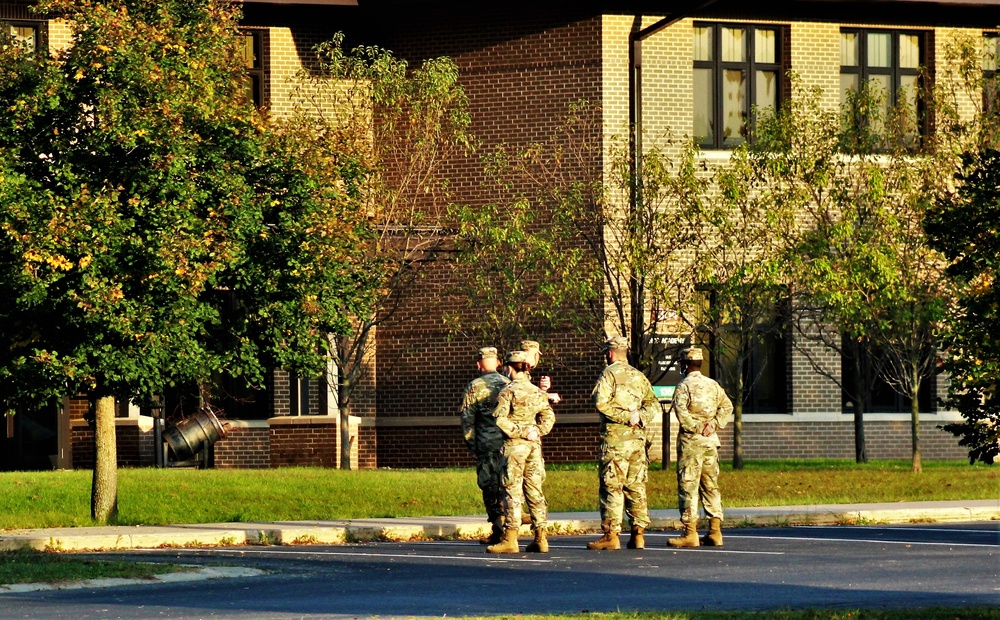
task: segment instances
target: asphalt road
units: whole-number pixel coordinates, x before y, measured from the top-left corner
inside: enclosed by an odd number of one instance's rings
[[[646,551],[592,552],[583,547],[592,537],[552,537],[550,554],[487,555],[480,545],[466,541],[386,543],[340,546],[262,547],[134,552],[123,555],[154,561],[251,566],[268,570],[265,576],[184,583],[0,595],[0,618],[96,618],[253,618],[451,616],[629,610],[746,610],[784,608],[855,607],[1000,606],[1000,524],[994,523],[899,526],[769,528],[724,530],[726,547],[677,550],[666,548],[667,533],[648,533]]]

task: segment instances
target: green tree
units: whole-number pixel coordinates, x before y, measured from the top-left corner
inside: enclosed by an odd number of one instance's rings
[[[997,277],[1000,270],[1000,237],[996,225],[1000,218],[1000,153],[991,147],[965,154],[963,171],[958,175],[958,190],[941,198],[927,216],[925,227],[934,245],[950,259],[949,273],[964,285],[950,316],[953,327],[947,341],[949,354],[944,365],[951,378],[948,404],[962,413],[964,422],[945,425],[945,429],[960,438],[960,444],[968,448],[970,462],[993,463],[1000,452],[1000,402],[997,391],[997,378],[1000,374],[1000,316],[1000,292],[997,287]]]
[[[341,468],[350,469],[349,420],[354,390],[365,380],[375,345],[375,333],[380,325],[409,319],[398,310],[429,262],[434,260],[446,237],[445,220],[450,197],[442,169],[450,159],[473,147],[467,99],[460,84],[457,65],[448,58],[431,58],[415,69],[383,48],[362,46],[346,52],[342,34],[316,48],[316,63],[300,74],[293,99],[295,110],[291,122],[305,129],[316,150],[354,159],[365,173],[358,195],[371,237],[358,240],[371,274],[374,294],[363,304],[350,309],[349,329],[331,336],[328,349],[335,370],[327,375],[327,382],[337,385],[337,402],[341,419]]]
[[[729,162],[717,171],[714,180],[718,190],[706,214],[701,258],[698,265],[699,280],[707,290],[708,298],[702,309],[698,327],[711,335],[716,358],[713,365],[734,401],[733,469],[743,469],[742,418],[745,404],[771,361],[759,354],[770,340],[783,337],[789,284],[788,256],[798,236],[793,202],[785,200],[781,192],[774,192],[765,168],[757,158],[768,154],[762,151],[754,152],[745,144],[733,152]]]
[[[582,249],[580,261],[574,263],[574,279],[583,285],[578,299],[585,300],[596,340],[607,332],[620,334],[630,339],[630,363],[643,370],[651,369],[658,351],[653,334],[690,332],[690,327],[682,321],[683,309],[693,302],[694,281],[693,267],[703,206],[700,196],[706,185],[706,176],[696,163],[697,150],[690,142],[666,136],[648,141],[649,147],[636,159],[632,158],[628,141],[617,135],[604,140],[602,108],[587,101],[573,103],[557,132],[546,141],[528,145],[509,157],[509,175],[520,192],[517,197],[528,201],[550,229],[541,234],[557,235],[561,247]]]
[[[450,211],[455,225],[456,256],[452,266],[456,283],[454,295],[459,301],[457,311],[444,315],[451,333],[477,345],[490,342],[505,351],[514,350],[522,338],[560,328],[579,329],[590,314],[587,309],[595,298],[594,277],[588,277],[585,251],[572,245],[550,225],[541,224],[541,215],[527,198],[503,202],[510,195],[504,195],[496,202],[480,206],[456,206]],[[502,194],[511,190],[510,185],[503,184]]]
[[[0,65],[4,74],[0,103],[9,113],[0,122],[0,264],[5,274],[0,378],[9,404],[64,394],[87,393],[94,411],[96,456],[91,514],[99,523],[114,519],[118,502],[113,403],[151,397],[168,385],[206,380],[217,372],[259,381],[269,360],[305,367],[316,364],[315,344],[332,325],[343,325],[339,301],[317,292],[332,281],[350,280],[355,270],[338,261],[311,280],[294,274],[284,278],[269,273],[272,266],[299,263],[301,270],[323,268],[322,260],[349,261],[340,238],[353,220],[327,219],[338,227],[324,231],[338,237],[315,253],[266,240],[291,231],[311,237],[322,209],[335,204],[349,211],[355,164],[348,162],[319,176],[298,158],[302,152],[266,129],[246,94],[236,38],[237,14],[232,3],[210,0],[149,2],[118,0],[96,4],[74,0],[51,0],[40,4],[38,10],[66,18],[72,30],[72,45],[54,56],[30,54],[14,45],[0,45]],[[244,313],[223,313],[224,304],[245,307]],[[314,211],[298,222],[303,204]]]

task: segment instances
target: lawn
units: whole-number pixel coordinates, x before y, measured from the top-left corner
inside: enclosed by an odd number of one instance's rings
[[[761,612],[664,612],[642,613],[603,613],[564,615],[535,615],[501,616],[490,617],[490,620],[1000,620],[1000,609],[988,608],[930,608],[924,609],[889,610],[858,609],[765,611]]]
[[[481,498],[472,469],[382,470],[347,471],[313,468],[293,468],[258,470],[161,470],[147,468],[121,470],[119,484],[120,524],[158,524],[334,519],[481,514]],[[736,507],[813,504],[978,499],[996,499],[1000,494],[1000,468],[959,462],[926,462],[923,474],[911,474],[909,461],[887,461],[858,465],[848,461],[769,461],[748,463],[743,471],[724,468],[720,481],[725,505]],[[0,472],[0,529],[92,525],[89,516],[90,471],[62,471],[54,472]],[[597,477],[595,465],[550,467],[544,488],[551,512],[597,510]],[[651,470],[648,493],[651,508],[676,508],[676,480],[673,470]]]

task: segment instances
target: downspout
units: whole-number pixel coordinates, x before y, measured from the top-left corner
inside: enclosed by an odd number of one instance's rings
[[[706,0],[688,11],[668,16],[645,28],[641,28],[642,15],[635,16],[632,30],[629,34],[629,159],[630,191],[629,205],[631,218],[637,217],[642,200],[641,176],[642,130],[642,42],[647,38],[703,9],[716,2],[716,0]],[[636,316],[635,312],[644,313],[645,296],[644,291],[640,291],[640,283],[633,275],[630,282],[630,301],[632,316]],[[632,330],[630,348],[634,352],[643,351],[643,343],[638,341],[644,335]]]

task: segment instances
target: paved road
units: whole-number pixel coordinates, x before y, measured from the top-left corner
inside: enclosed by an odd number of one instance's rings
[[[462,541],[411,543],[373,543],[343,546],[274,547],[130,552],[150,560],[254,566],[272,571],[263,577],[103,589],[0,595],[0,618],[255,618],[441,616],[628,610],[717,610],[820,607],[886,607],[1000,605],[1000,524],[992,522],[909,526],[765,528],[728,530],[724,549],[671,550],[664,545],[670,534],[651,533],[646,551],[592,552],[583,547],[588,537],[553,537],[550,555],[488,556],[478,544]]]

